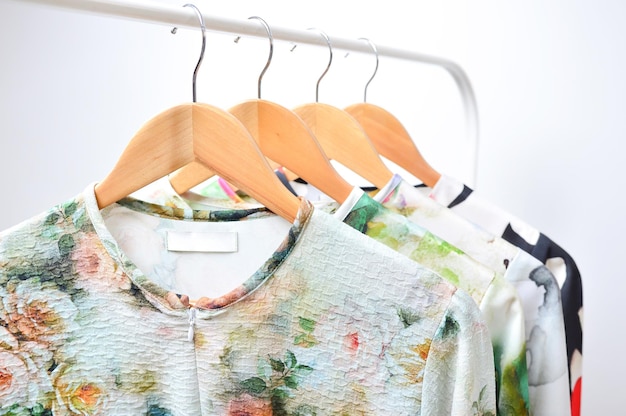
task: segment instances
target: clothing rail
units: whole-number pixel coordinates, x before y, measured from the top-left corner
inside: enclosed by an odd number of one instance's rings
[[[199,29],[197,16],[193,9],[136,0],[19,0],[99,14],[132,19],[146,22],[164,24],[170,26]],[[446,59],[388,46],[376,44],[379,57],[388,57],[434,65],[444,68],[453,78],[459,90],[465,111],[466,131],[470,144],[470,150],[473,163],[473,186],[477,179],[478,134],[478,112],[475,96],[470,81],[464,70],[456,63]],[[264,28],[255,21],[233,19],[213,16],[202,13],[207,30],[237,35],[245,35],[266,38],[267,34]],[[271,25],[273,39],[327,47],[326,43],[321,41],[318,33],[308,30],[299,30]],[[355,52],[372,53],[371,48],[367,43],[357,39],[331,37],[333,48]]]

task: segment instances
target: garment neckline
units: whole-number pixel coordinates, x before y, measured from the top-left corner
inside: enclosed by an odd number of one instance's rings
[[[265,284],[288,257],[306,228],[314,210],[313,205],[304,198],[300,198],[301,204],[297,217],[280,245],[263,264],[239,286],[221,296],[213,298],[201,297],[191,305],[188,296],[170,291],[157,284],[144,274],[124,252],[107,227],[102,213],[98,207],[94,191],[95,183],[88,186],[83,193],[87,214],[104,249],[109,260],[124,271],[133,284],[137,286],[151,304],[163,313],[177,315],[186,315],[188,309],[194,308],[200,312],[200,317],[210,317],[223,312],[237,303],[245,299]],[[104,209],[112,209],[116,206],[121,206],[143,214],[172,220],[206,222],[238,221],[267,216],[266,210],[260,209],[218,211],[202,210],[193,210],[191,219],[188,210],[164,206],[127,197]]]

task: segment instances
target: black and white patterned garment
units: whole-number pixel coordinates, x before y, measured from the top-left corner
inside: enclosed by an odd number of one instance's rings
[[[583,296],[581,275],[574,260],[564,249],[538,230],[497,206],[483,199],[470,188],[457,180],[443,175],[433,189],[420,187],[433,199],[491,233],[502,236],[506,240],[519,247],[544,263],[555,276],[560,285],[569,362],[572,409],[572,415],[578,416],[580,412],[580,403],[582,379]]]

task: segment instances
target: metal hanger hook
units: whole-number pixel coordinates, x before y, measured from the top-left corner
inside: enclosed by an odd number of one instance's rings
[[[258,79],[258,99],[261,99],[261,87],[262,79],[270,64],[272,60],[273,54],[273,36],[270,28],[266,21],[260,17],[256,16],[252,16],[248,19],[256,19],[260,21],[263,25],[266,30],[269,40],[270,44],[270,48],[267,62],[260,75]]]
[[[367,102],[367,90],[369,85],[374,78],[377,72],[379,64],[379,55],[376,46],[373,42],[366,38],[359,38],[359,40],[363,40],[367,42],[370,46],[374,52],[376,57],[376,65],[374,71],[372,75],[366,84],[364,90],[364,102]]]
[[[318,102],[319,100],[319,87],[322,80],[329,70],[332,63],[333,57],[333,52],[331,43],[329,38],[327,34],[323,31],[319,29],[315,28],[309,28],[306,30],[317,30],[326,41],[329,49],[329,59],[328,64],[326,68],[319,78],[316,85],[316,96],[315,101]]]
[[[193,92],[193,102],[195,103],[197,102],[196,97],[196,84],[197,74],[204,57],[205,50],[206,44],[206,28],[204,20],[202,15],[199,9],[193,4],[186,4],[182,7],[192,7],[195,11],[199,19],[202,33],[202,44],[200,56],[194,71],[193,76],[192,86]]]

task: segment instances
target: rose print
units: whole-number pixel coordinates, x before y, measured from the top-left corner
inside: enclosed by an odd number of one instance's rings
[[[5,287],[0,287],[0,323],[7,328],[9,332],[13,333],[19,341],[31,341],[41,343],[48,347],[60,345],[72,329],[77,310],[67,294],[58,290],[50,283],[38,283],[34,278],[13,284],[9,284]]]
[[[80,383],[82,384],[67,386],[58,386],[56,391],[57,393],[57,400],[64,403],[64,404],[72,413],[70,414],[89,415],[93,415],[97,413],[101,407],[104,395],[102,389],[95,384],[87,382]]]
[[[321,340],[332,340],[333,346],[332,353],[327,357],[332,364],[332,371],[349,381],[360,383],[371,383],[384,375],[384,361],[380,357],[386,347],[392,340],[392,327],[383,328],[376,323],[375,319],[360,307],[358,301],[347,296],[343,301],[344,305],[343,311],[332,308],[328,314],[315,328],[311,335]],[[367,365],[362,364],[367,361]]]
[[[70,366],[61,365],[53,371],[53,386],[55,390],[56,401],[52,404],[53,415],[78,415],[87,416],[100,414],[104,406],[106,394],[105,390],[98,382],[91,380],[88,375],[82,374],[85,372],[73,372]]]
[[[0,326],[0,411],[16,406],[32,407],[48,393],[52,391],[52,387],[50,377],[44,369],[49,366],[52,354],[35,343],[29,342],[25,343],[21,346],[16,338],[11,335],[4,327]]]
[[[131,286],[131,281],[127,276],[108,255],[99,237],[94,233],[86,233],[77,238],[76,245],[71,254],[71,256],[77,276],[75,281],[76,287],[92,292],[106,292],[128,290]]]
[[[252,396],[252,395],[245,393],[237,398],[230,401],[228,408],[228,416],[272,416],[273,412],[271,402],[270,400]]]

